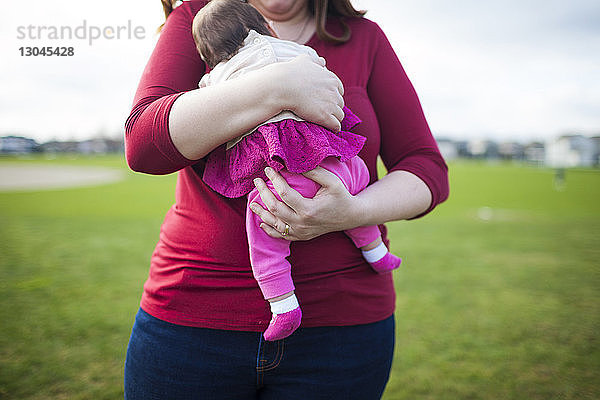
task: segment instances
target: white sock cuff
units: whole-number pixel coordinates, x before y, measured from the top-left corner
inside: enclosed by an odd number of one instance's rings
[[[293,310],[299,307],[299,303],[294,293],[292,295],[284,299],[270,303],[271,312],[274,314],[282,314]]]
[[[388,252],[388,250],[384,243],[383,242],[373,249],[366,251],[362,251],[363,256],[366,260],[367,262],[372,263],[378,261],[384,257]]]

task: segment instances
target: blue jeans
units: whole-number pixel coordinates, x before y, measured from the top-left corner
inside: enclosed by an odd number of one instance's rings
[[[380,399],[388,380],[392,362],[395,333],[393,316],[379,322],[363,325],[343,327],[301,328],[289,337],[275,342],[264,341],[261,333],[231,331],[179,326],[157,319],[140,309],[136,317],[129,343],[125,365],[125,399],[130,400],[181,400],[194,399],[261,400],[352,399],[363,400]]]

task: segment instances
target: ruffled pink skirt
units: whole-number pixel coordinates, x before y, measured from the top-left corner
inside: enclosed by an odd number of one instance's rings
[[[349,130],[361,121],[358,117],[345,107],[345,115],[340,132],[334,132],[314,123],[289,119],[263,125],[251,134],[245,137],[231,149],[225,151],[225,144],[210,153],[207,159],[203,175],[203,181],[218,193],[230,198],[242,197],[254,189],[253,180],[259,177],[266,180],[264,168],[269,166],[278,171],[285,169],[294,173],[303,173],[313,169],[328,157],[338,157],[342,163],[357,155],[366,141],[365,137],[349,132]]]

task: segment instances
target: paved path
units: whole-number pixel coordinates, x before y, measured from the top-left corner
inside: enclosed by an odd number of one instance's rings
[[[124,171],[110,168],[100,167],[66,166],[22,163],[8,163],[0,163],[0,191],[30,191],[56,189],[84,186],[93,186],[118,181],[124,178]]]

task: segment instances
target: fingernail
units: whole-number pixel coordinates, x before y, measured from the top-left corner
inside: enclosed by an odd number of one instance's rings
[[[271,177],[271,176],[273,172],[272,168],[268,167],[266,167],[264,171],[267,176]]]
[[[257,178],[256,177],[253,181],[254,186],[257,187],[259,183],[259,179]]]

